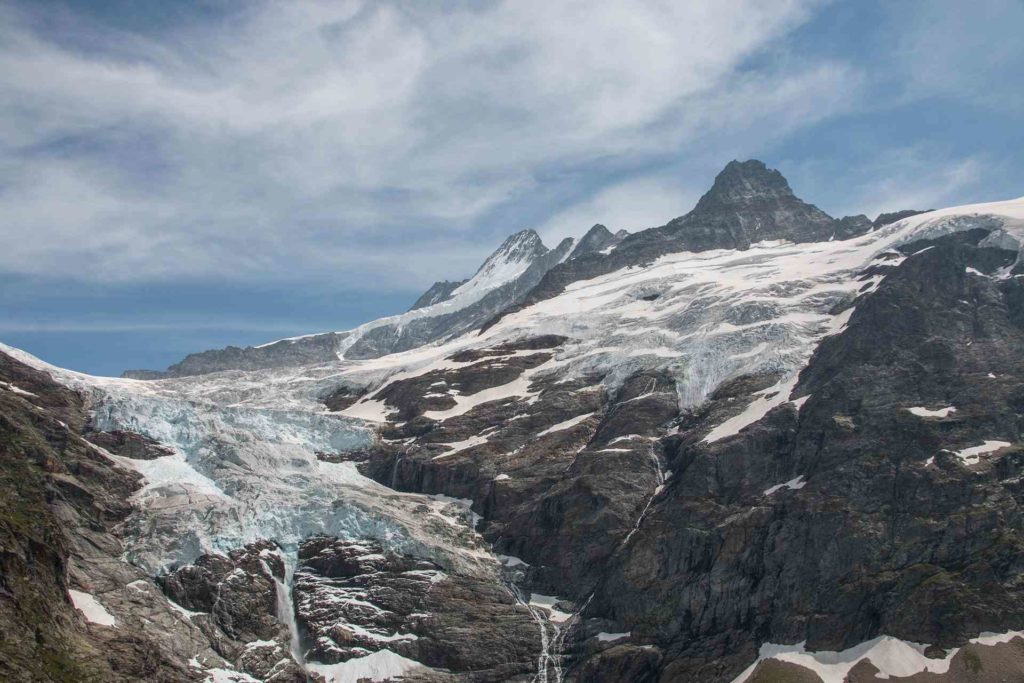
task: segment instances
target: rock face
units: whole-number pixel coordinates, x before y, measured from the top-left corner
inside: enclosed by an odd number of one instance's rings
[[[127,458],[143,460],[151,460],[172,454],[171,450],[152,439],[136,433],[120,430],[115,430],[110,432],[98,431],[85,432],[84,436],[88,441],[110,452]]]
[[[834,220],[818,208],[804,202],[795,196],[787,181],[777,170],[769,169],[760,161],[753,160],[744,162],[731,161],[716,178],[713,186],[698,202],[690,213],[668,223],[661,231],[677,243],[675,251],[701,251],[718,248],[746,249],[754,242],[780,239],[795,242],[820,241],[832,236]]]
[[[308,656],[327,663],[343,662],[383,651],[393,652],[442,672],[479,681],[528,681],[536,669],[535,657],[540,647],[537,627],[527,608],[517,602],[512,592],[502,585],[450,574],[434,563],[394,553],[371,541],[347,541],[317,536],[301,544],[295,580],[296,605],[299,622],[309,646]]]
[[[204,665],[227,666],[201,628],[173,608],[151,578],[120,559],[123,548],[115,529],[131,513],[130,496],[141,484],[139,475],[110,461],[79,435],[88,422],[82,398],[42,373],[0,353],[0,504],[0,678],[7,681],[192,681]]]
[[[414,387],[445,385],[447,391],[505,385],[524,376],[550,358],[545,352],[511,358],[509,347],[495,349],[483,359],[448,375],[431,373],[385,386],[378,394],[396,403],[395,419],[406,423],[387,435],[403,442],[400,449],[379,448],[363,471],[394,488],[470,499],[486,521],[481,530],[497,551],[533,566],[531,587],[577,599],[584,598],[602,565],[633,527],[633,523],[662,474],[660,450],[654,439],[678,411],[673,386],[661,375],[637,374],[611,395],[597,377],[585,377],[569,382],[537,378],[527,387],[536,398],[488,402],[461,415],[435,420],[428,416],[444,411],[451,403],[422,403]],[[530,346],[546,343],[538,338]]]
[[[460,281],[440,281],[436,282],[422,295],[416,300],[409,310],[415,310],[431,306],[438,303],[448,300],[451,296],[452,292],[468,282],[468,279]]]
[[[881,213],[872,223],[873,227],[877,228],[894,223],[900,220],[927,212],[932,210],[920,210],[909,209],[888,213]]]
[[[1013,262],[1015,254],[972,246],[956,235],[904,249],[913,255],[891,271],[874,292],[860,298],[844,332],[823,341],[792,394],[807,397],[802,406],[784,404],[748,430],[712,444],[703,443],[703,421],[687,424],[669,447],[669,467],[676,473],[629,544],[614,560],[587,613],[614,620],[635,639],[655,646],[667,660],[654,680],[730,680],[762,642],[806,642],[809,650],[841,650],[884,633],[906,640],[954,647],[980,632],[1024,627],[1024,597],[1018,580],[1024,565],[1019,478],[1024,459],[1020,446],[1024,353],[1020,279],[996,280],[986,276]],[[977,457],[965,455],[971,446],[995,441],[1002,444]],[[615,662],[607,662],[605,680],[615,680]],[[714,590],[707,591],[707,577],[714,577]]]
[[[203,555],[193,563],[177,569],[160,578],[161,585],[168,597],[186,609],[210,614],[223,631],[233,638],[246,642],[256,640],[270,640],[280,635],[281,626],[274,617],[278,597],[275,583],[284,579],[285,569],[276,547],[268,541],[261,541],[224,554]]]
[[[624,229],[614,234],[601,224],[596,224],[578,241],[569,256],[568,261],[577,258],[585,254],[610,252],[615,247],[629,234]]]

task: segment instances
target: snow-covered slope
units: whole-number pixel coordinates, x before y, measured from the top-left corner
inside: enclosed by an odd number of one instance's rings
[[[487,293],[513,280],[523,274],[534,262],[548,251],[537,234],[531,230],[524,230],[509,237],[492,255],[488,257],[469,281],[454,290],[446,303],[456,307],[464,307],[480,299]]]
[[[562,334],[574,341],[537,373],[553,372],[565,377],[596,371],[620,379],[644,367],[666,367],[676,376],[681,406],[695,406],[721,383],[743,374],[781,372],[790,384],[821,338],[840,329],[853,308],[832,314],[834,307],[867,291],[865,283],[878,284],[881,274],[862,281],[857,275],[874,264],[904,258],[893,250],[903,244],[979,227],[996,229],[990,241],[1024,241],[1024,198],[1015,200],[951,208],[915,216],[851,240],[793,244],[782,242],[756,244],[746,251],[722,250],[673,254],[659,258],[648,267],[632,267],[570,285],[565,293],[512,314],[481,334],[361,363],[341,363],[340,374],[353,382],[379,384],[392,373],[425,372],[454,364],[444,359],[458,351],[539,334]],[[367,409],[375,401],[372,393],[345,412],[350,415],[384,420],[384,414]],[[519,384],[507,387],[507,394],[522,390]]]

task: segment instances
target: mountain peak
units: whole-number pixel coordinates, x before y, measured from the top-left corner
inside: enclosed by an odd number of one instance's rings
[[[716,177],[712,188],[703,195],[690,213],[671,222],[666,227],[681,240],[680,248],[692,250],[719,248],[733,248],[746,249],[753,243],[764,240],[783,239],[796,242],[814,241],[828,238],[833,232],[833,219],[824,212],[796,197],[785,178],[779,171],[769,168],[760,160],[734,161],[728,163]]]
[[[616,245],[623,239],[624,235],[612,234],[603,224],[594,224],[578,242],[569,257],[570,260],[584,254],[602,251],[607,249]]]
[[[531,229],[526,229],[515,233],[506,238],[502,243],[484,262],[478,270],[474,278],[498,267],[502,264],[519,263],[528,263],[545,254],[549,251],[537,233]]]
[[[726,165],[716,177],[713,186],[698,202],[697,209],[718,208],[724,205],[735,206],[745,206],[757,201],[796,198],[784,176],[777,170],[768,168],[762,161],[756,160],[739,161],[734,159]]]
[[[490,258],[492,258],[500,254],[536,250],[546,252],[547,248],[537,233],[532,229],[525,229],[512,234],[506,238]]]
[[[470,298],[494,289],[524,273],[535,262],[550,252],[537,233],[531,229],[525,229],[510,235],[502,243],[483,263],[470,279],[449,293],[450,297],[461,296]]]

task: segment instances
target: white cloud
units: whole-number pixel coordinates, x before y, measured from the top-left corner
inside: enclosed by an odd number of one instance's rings
[[[5,161],[0,167],[0,219],[9,248],[0,253],[0,271],[37,275],[57,272],[100,281],[212,276],[230,279],[329,278],[339,286],[390,267],[389,284],[459,276],[493,247],[486,223],[488,213],[511,203],[530,203],[542,187],[596,162],[631,168],[720,134],[765,138],[764,125],[776,135],[839,107],[857,76],[841,65],[826,64],[803,70],[749,68],[746,61],[805,20],[817,2],[787,0],[769,6],[752,0],[558,2],[509,1],[447,8],[425,3],[261,3],[211,27],[170,27],[161,39],[121,32],[80,19],[77,39],[89,42],[88,50],[47,33],[12,8],[3,11],[0,33],[0,123]],[[638,224],[680,205],[675,196],[655,197],[666,181],[646,179],[605,191],[547,221],[545,231],[563,234],[575,218]],[[632,191],[646,206],[629,208]]]
[[[677,178],[669,175],[660,175],[637,178],[605,188],[586,200],[575,204],[553,216],[539,228],[538,232],[547,244],[554,245],[564,237],[580,235],[596,223],[601,223],[614,233],[623,228],[631,232],[665,224],[671,219],[686,213],[694,206],[698,197],[681,186]]]

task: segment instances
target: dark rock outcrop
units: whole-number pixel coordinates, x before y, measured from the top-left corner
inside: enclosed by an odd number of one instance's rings
[[[220,629],[234,639],[244,642],[272,639],[281,636],[281,626],[275,617],[277,590],[275,579],[283,580],[285,572],[284,565],[275,545],[267,541],[260,541],[224,554],[209,554],[198,557],[193,563],[177,569],[159,578],[161,586],[170,599],[187,609],[210,614]]]
[[[150,460],[172,454],[173,450],[143,435],[126,431],[116,430],[111,432],[97,431],[87,432],[84,436],[88,441],[114,454],[129,458],[141,460]]]
[[[610,620],[665,656],[656,680],[728,681],[752,660],[761,642],[807,642],[808,649],[840,650],[882,634],[952,648],[983,631],[1003,631],[1024,627],[1022,492],[1018,485],[1024,466],[1021,431],[1024,426],[1024,328],[1020,314],[1023,286],[1017,278],[993,279],[984,274],[1013,261],[1014,253],[975,247],[957,235],[905,248],[912,256],[890,272],[874,292],[861,295],[845,331],[822,341],[793,394],[808,397],[802,407],[784,404],[733,437],[709,444],[699,441],[706,432],[704,419],[684,420],[667,447],[670,468],[675,473],[626,547],[614,557],[586,615]],[[990,439],[1011,444],[975,458],[957,456],[957,452]],[[942,416],[916,415],[909,408],[936,409],[956,407]]]
[[[569,256],[568,261],[589,253],[600,253],[615,247],[629,234],[623,230],[613,234],[604,225],[596,224],[578,241]]]

